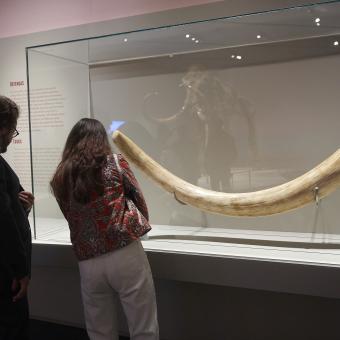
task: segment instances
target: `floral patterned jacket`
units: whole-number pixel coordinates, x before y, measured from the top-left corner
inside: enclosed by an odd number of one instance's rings
[[[97,194],[93,194],[90,202],[86,204],[81,204],[72,199],[65,205],[59,205],[69,225],[71,241],[73,245],[74,250],[79,261],[84,260],[104,254],[125,246],[132,242],[151,230],[149,222],[148,210],[142,193],[139,185],[127,162],[121,154],[108,155],[107,165],[102,172],[104,184],[104,194],[100,196]]]

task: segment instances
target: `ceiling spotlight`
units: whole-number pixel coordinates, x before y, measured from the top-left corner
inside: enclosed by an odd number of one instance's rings
[[[193,37],[191,40],[194,41],[197,39]]]
[[[258,34],[257,37],[257,39],[261,39],[262,36]]]
[[[333,44],[334,46],[338,46],[339,45],[339,41],[334,41]]]
[[[318,26],[320,26],[320,23],[318,22],[315,24]]]
[[[195,39],[195,43],[199,43],[199,42],[198,38],[196,41]]]
[[[232,57],[234,60],[235,56],[236,55],[231,55],[231,59]]]
[[[186,38],[190,38],[190,34],[186,34],[185,38],[186,36]]]
[[[124,42],[127,42],[129,40],[126,38],[124,38]]]
[[[313,21],[315,21],[315,23],[320,23],[320,18],[317,18]]]
[[[242,58],[242,56],[238,55],[237,54],[236,59],[241,60]]]

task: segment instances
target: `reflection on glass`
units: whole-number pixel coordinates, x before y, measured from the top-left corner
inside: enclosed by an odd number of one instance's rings
[[[125,121],[119,121],[113,120],[110,125],[108,131],[109,134],[111,134],[125,124]]]
[[[255,160],[257,151],[253,113],[250,104],[246,99],[241,97],[231,85],[223,82],[213,71],[205,69],[203,65],[192,65],[180,80],[178,87],[183,88],[184,97],[179,110],[173,114],[166,117],[157,117],[157,113],[152,111],[159,96],[167,96],[158,92],[148,93],[144,98],[144,114],[147,119],[156,124],[156,128],[163,132],[158,134],[162,137],[162,148],[160,157],[162,164],[170,166],[169,162],[177,164],[176,170],[185,180],[206,188],[221,191],[231,191],[231,182],[232,169],[238,156],[234,139],[230,131],[230,120],[233,115],[239,116],[245,125],[248,134],[244,138],[248,140],[249,148],[251,152],[251,158]]]

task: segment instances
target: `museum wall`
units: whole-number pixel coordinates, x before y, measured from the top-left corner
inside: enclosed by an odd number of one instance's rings
[[[339,338],[339,332],[334,319],[340,313],[340,301],[335,299],[227,287],[157,278],[155,272],[162,339],[171,340],[223,339],[229,334],[234,339],[321,339],[330,340]],[[12,145],[6,157],[14,166],[27,189],[31,189],[29,157],[29,146],[26,94],[26,72],[24,48],[28,46],[97,35],[193,20],[262,10],[306,2],[302,1],[252,1],[222,1],[206,5],[177,9],[77,26],[77,23],[69,23],[70,27],[7,38],[0,39],[0,92],[17,99],[21,103],[22,112],[18,128],[22,130],[18,144]],[[80,298],[78,272],[71,250],[62,255],[56,248],[57,253],[56,260],[44,267],[34,255],[30,300],[32,317],[34,318],[78,326],[84,326]],[[274,82],[278,72],[277,65],[270,65],[271,71],[266,84],[258,84],[257,79],[263,79],[255,65],[247,70],[253,79],[250,84],[235,78],[234,83],[238,91],[250,98],[252,104],[261,118],[258,129],[265,128],[261,123],[265,118],[273,119],[270,115],[271,109],[278,109],[277,100],[281,103],[278,108],[290,118],[286,121],[279,120],[278,124],[287,124],[287,130],[298,129],[297,125],[290,124],[294,118],[293,113],[284,111],[284,95],[269,102],[265,108],[261,106],[259,97],[251,90],[254,85],[261,85],[263,93]],[[307,163],[299,164],[298,169],[303,170],[322,160],[326,154],[311,153],[313,158]],[[71,265],[67,267],[58,265],[58,256],[65,256]],[[232,71],[225,71],[223,77],[231,78],[235,75]],[[331,137],[338,128],[338,123],[332,115],[334,126]],[[292,146],[285,144],[280,151],[284,154]],[[310,106],[314,106],[317,95],[312,94]],[[120,326],[122,333],[126,333],[126,326],[122,320]],[[97,91],[101,89],[101,82],[99,81],[92,90]],[[308,142],[321,142],[310,135]],[[93,72],[93,76],[100,80],[100,73]],[[242,126],[243,122],[235,120],[233,124]],[[83,102],[84,111],[88,109],[88,102]],[[334,67],[338,67],[337,62],[329,60]],[[302,103],[297,99],[297,109]],[[154,215],[155,220],[160,220],[160,216]],[[71,110],[74,104],[67,102]],[[69,125],[75,117],[69,117]],[[286,135],[283,128],[281,138]],[[217,219],[214,223],[224,224]],[[334,109],[334,103],[330,103],[330,107]],[[46,256],[51,251],[47,247]],[[248,279],[256,281],[256,276]],[[319,77],[328,77],[326,73]],[[308,216],[312,218],[312,209]],[[81,68],[77,72],[83,74]],[[305,141],[300,140],[300,146]],[[265,151],[267,145],[262,145]],[[58,247],[50,245],[53,249]],[[282,88],[283,93],[287,88]]]

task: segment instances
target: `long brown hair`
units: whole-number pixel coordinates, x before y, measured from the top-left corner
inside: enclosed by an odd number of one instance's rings
[[[104,126],[97,119],[84,118],[77,122],[69,134],[63,151],[62,158],[50,183],[53,194],[60,203],[67,203],[72,197],[78,202],[84,204],[88,203],[91,199],[93,193],[103,194],[103,189],[102,170],[106,163],[108,155],[112,152]]]

